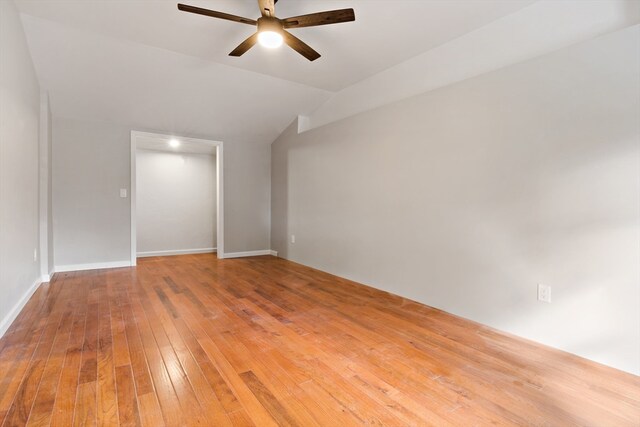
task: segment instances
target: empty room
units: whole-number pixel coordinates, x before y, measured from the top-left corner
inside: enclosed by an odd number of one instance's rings
[[[640,426],[640,0],[0,0],[0,426],[488,426]]]

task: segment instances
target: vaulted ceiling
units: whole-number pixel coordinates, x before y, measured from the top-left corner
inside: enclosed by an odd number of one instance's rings
[[[21,12],[90,32],[159,48],[331,91],[345,87],[530,4],[534,0],[456,0],[452,1],[380,0],[282,0],[277,3],[276,12],[279,17],[295,16],[320,11],[353,7],[357,18],[355,22],[317,28],[304,28],[291,31],[322,54],[322,58],[314,63],[306,61],[290,49],[270,50],[256,47],[240,58],[229,57],[228,53],[238,44],[255,31],[253,27],[177,11],[176,1],[109,1],[75,0],[59,1],[25,0],[19,2]],[[180,0],[180,2],[256,19],[260,14],[256,0]]]
[[[139,129],[172,131],[222,139],[233,139],[256,142],[271,142],[298,115],[310,114],[332,97],[335,93],[531,5],[533,0],[283,0],[277,3],[277,16],[284,17],[347,7],[355,8],[356,22],[321,27],[290,30],[323,55],[319,60],[311,63],[287,47],[271,51],[257,46],[240,58],[229,57],[227,53],[254,31],[253,27],[177,11],[176,1],[160,0],[17,0],[41,86],[49,92],[53,115],[82,119],[125,123]],[[259,13],[256,0],[180,0],[185,3],[256,19]]]

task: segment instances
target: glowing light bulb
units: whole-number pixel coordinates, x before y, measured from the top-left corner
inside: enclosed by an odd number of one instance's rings
[[[267,48],[277,48],[281,46],[283,42],[283,38],[281,34],[277,32],[273,31],[263,31],[258,34],[258,40],[261,45]]]
[[[176,147],[180,146],[180,141],[179,141],[176,139],[171,139],[169,142],[170,147],[176,148]]]

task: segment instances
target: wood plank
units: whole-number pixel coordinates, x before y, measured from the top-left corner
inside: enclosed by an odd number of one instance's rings
[[[126,326],[122,307],[126,302],[128,304],[126,290],[122,287],[127,285],[119,282],[108,288],[108,297],[110,301],[110,314],[112,329],[113,351],[113,359],[115,367],[122,366],[131,365],[131,361],[129,353],[129,346],[126,333]]]
[[[255,375],[252,371],[247,371],[239,375],[261,403],[271,414],[280,426],[296,426],[298,424],[289,412],[275,397],[271,392]]]
[[[100,294],[98,328],[97,365],[97,421],[98,425],[116,425],[118,422],[118,407],[115,378],[115,367],[113,357],[113,343],[111,317],[110,302],[107,292],[107,288],[100,288]]]
[[[48,358],[38,390],[35,400],[31,409],[27,426],[49,426],[62,369],[74,322],[74,318],[73,313],[69,311],[64,314],[56,335],[51,353]]]
[[[140,426],[141,424],[139,416],[138,404],[136,396],[135,389],[131,367],[126,365],[117,367],[115,372],[117,387],[117,396],[119,423],[122,426]]]
[[[153,383],[153,389],[158,400],[158,404],[165,424],[169,426],[178,425],[183,421],[181,410],[172,383],[152,332],[144,315],[144,311],[141,307],[138,301],[132,301],[132,307],[136,324],[139,331],[143,349],[149,364],[149,369]],[[145,413],[141,413],[141,416],[143,425],[150,425],[145,422]]]
[[[73,426],[93,426],[97,425],[97,409],[96,398],[97,390],[96,381],[91,381],[78,384],[76,403],[74,413]]]
[[[82,360],[82,350],[85,332],[87,313],[88,287],[83,285],[77,286],[77,282],[65,284],[74,291],[78,296],[78,306],[65,355],[64,363],[58,384],[58,388],[51,416],[50,425],[53,427],[63,427],[72,425],[74,413],[79,373]]]

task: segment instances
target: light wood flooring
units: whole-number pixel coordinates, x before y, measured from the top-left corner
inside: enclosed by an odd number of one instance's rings
[[[420,304],[281,259],[266,257],[223,260],[207,254],[141,259],[137,268],[56,274],[50,284],[42,284],[0,342],[0,425],[5,426],[139,425],[150,426],[220,426],[233,425],[334,426],[369,425],[400,426],[547,425],[640,426],[640,378],[500,332]]]

